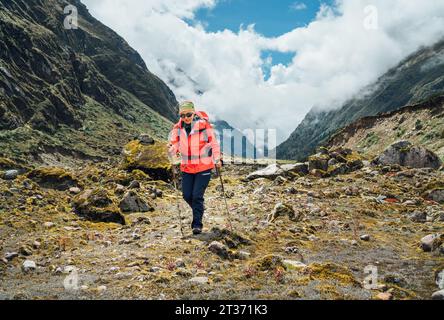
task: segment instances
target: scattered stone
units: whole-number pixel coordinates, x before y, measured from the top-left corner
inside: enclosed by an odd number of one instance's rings
[[[403,204],[407,206],[416,206],[418,205],[417,201],[411,200],[406,200]]]
[[[444,300],[444,290],[439,290],[441,291],[437,291],[432,294],[432,300]]]
[[[299,249],[297,247],[293,246],[289,247],[285,247],[284,249],[285,253],[290,254],[299,254]],[[298,231],[294,230],[297,231],[294,233],[298,233]]]
[[[337,164],[338,164],[338,160],[334,159],[336,158],[331,158],[328,162],[328,166],[331,167],[329,166],[333,166]]]
[[[158,267],[155,266],[150,268],[150,272],[155,273],[159,272],[161,269],[162,268]]]
[[[283,264],[288,268],[286,269],[296,269],[296,270],[305,268],[307,265],[299,261],[291,260],[283,260]]]
[[[196,284],[202,285],[210,283],[209,282],[209,278],[207,277],[194,277],[190,279],[189,282]]]
[[[140,136],[139,134],[138,140],[142,143],[140,144],[147,145],[153,145],[155,142],[156,141],[147,134],[141,134]]]
[[[370,236],[366,234],[365,235],[361,235],[360,238],[362,241],[366,241],[366,242],[370,241]]]
[[[135,180],[131,181],[131,182],[128,187],[128,189],[140,189],[141,185],[139,181]]]
[[[43,225],[44,227],[49,229],[55,226],[55,223],[51,222],[45,222]]]
[[[5,171],[3,175],[3,179],[8,180],[12,180],[16,179],[19,174],[19,171],[17,170],[9,170]]]
[[[124,196],[119,205],[120,209],[125,213],[146,212],[150,211],[154,211],[154,208],[151,206],[144,200],[134,191],[128,191]]]
[[[70,193],[73,194],[79,194],[81,191],[82,190],[78,187],[71,187],[69,190]]]
[[[384,282],[397,285],[399,287],[406,288],[408,284],[406,280],[404,279],[399,275],[393,274],[389,274],[384,277]]]
[[[281,185],[285,184],[288,180],[285,178],[281,176],[279,176],[274,180],[272,185],[275,186]]]
[[[220,257],[224,259],[230,259],[231,257],[228,247],[221,243],[217,241],[213,241],[208,247],[209,250],[214,253]]]
[[[239,251],[237,254],[237,258],[240,260],[248,260],[250,258],[251,254],[249,252],[245,251]]]
[[[185,262],[184,261],[184,260],[179,258],[179,260],[178,258],[175,262],[176,267],[179,268],[185,268],[186,266]]]
[[[115,190],[115,194],[123,194],[126,190],[126,189],[123,185],[117,184]]]
[[[427,220],[427,213],[425,212],[415,211],[409,215],[409,219],[413,222],[420,223],[425,223]]]
[[[241,245],[251,245],[253,242],[249,239],[235,232],[233,232],[227,229],[221,229],[217,227],[213,227],[210,233],[210,234],[212,238],[213,239],[217,241],[223,241],[230,249],[234,249],[239,247]]]
[[[190,277],[192,276],[192,272],[188,270],[185,268],[178,268],[176,272],[176,275],[186,278]]]
[[[32,249],[28,246],[26,245],[24,245],[20,247],[19,252],[21,254],[24,256],[31,256],[33,253]]]
[[[6,256],[4,256],[7,261],[11,261],[20,255],[19,254],[18,252],[8,252],[4,255]]]
[[[439,271],[441,272],[436,272],[436,277],[435,275],[436,283],[438,285],[439,289],[444,289],[444,270]]]
[[[134,221],[132,222],[132,226],[140,225],[141,224],[150,225],[151,223],[150,219],[146,217],[139,217]]]
[[[279,217],[288,216],[288,218],[292,221],[296,222],[300,221],[302,217],[301,214],[295,212],[291,205],[287,205],[289,204],[277,203],[273,211],[268,215],[268,222],[273,222]]]
[[[425,252],[429,252],[433,251],[439,247],[443,242],[443,235],[437,234],[431,234],[426,236],[421,239],[421,247]]]
[[[103,285],[98,287],[97,288],[97,293],[99,294],[103,294],[107,289],[107,287]]]
[[[374,164],[387,165],[397,164],[397,165],[415,168],[432,168],[437,170],[442,166],[442,162],[438,156],[433,152],[425,148],[419,146],[415,146],[408,141],[400,141],[393,144],[373,161]]]
[[[30,260],[25,260],[23,264],[22,265],[22,269],[24,272],[28,272],[33,271],[36,269],[36,263],[34,261]]]
[[[388,292],[381,292],[383,293],[379,293],[376,297],[378,300],[382,300],[386,301],[394,299],[393,298],[393,297],[392,293]]]
[[[75,266],[69,265],[70,266],[65,266],[64,270],[63,268],[63,273],[65,274],[69,274],[74,271],[77,270]]]

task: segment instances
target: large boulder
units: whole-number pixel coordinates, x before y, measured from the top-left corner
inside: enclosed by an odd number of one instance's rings
[[[327,171],[329,165],[328,165],[330,158],[328,154],[323,153],[319,153],[309,157],[308,161],[309,159],[308,169],[311,173],[312,170],[318,170]]]
[[[27,178],[32,180],[44,188],[53,189],[64,191],[70,189],[71,187],[75,187],[79,185],[79,183],[72,173],[62,168],[54,167],[41,167],[33,170],[27,174]]]
[[[280,176],[295,177],[303,176],[308,174],[308,163],[295,163],[293,164],[285,164],[281,165],[277,164],[271,164],[265,168],[256,171],[251,173],[247,176],[245,180],[250,181],[257,179],[262,178],[273,180]]]
[[[168,158],[168,148],[166,143],[159,142],[147,143],[148,138],[144,136],[143,141],[137,140],[131,141],[124,147],[123,154],[122,168],[129,171],[138,169],[144,172],[154,179],[157,180],[169,181],[171,174],[171,164]]]
[[[72,205],[75,211],[78,215],[94,222],[112,222],[125,225],[125,219],[121,213],[112,196],[106,189],[89,189],[73,198]]]
[[[340,147],[335,149],[329,150],[325,148],[320,148],[320,152],[309,157],[309,163],[308,168],[311,175],[323,178],[346,174],[362,169],[364,165],[362,156],[358,153],[350,149]]]
[[[281,169],[286,173],[292,175],[292,174],[300,176],[307,175],[309,172],[308,167],[308,163],[296,163],[292,164],[287,164],[281,165]]]
[[[419,146],[415,146],[408,141],[400,141],[393,144],[389,147],[380,155],[374,159],[373,163],[383,165],[390,165],[397,164],[401,166],[405,166],[415,168],[429,168],[438,169],[442,166],[442,162],[438,156],[433,152],[423,147]]]
[[[247,181],[251,181],[256,179],[263,178],[271,179],[272,180],[279,176],[284,174],[284,170],[277,164],[271,164],[265,168],[254,172],[249,174],[246,178]]]

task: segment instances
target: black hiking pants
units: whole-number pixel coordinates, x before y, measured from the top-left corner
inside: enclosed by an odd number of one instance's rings
[[[206,171],[200,172],[195,174],[191,174],[183,172],[182,175],[182,186],[183,198],[189,205],[192,209],[193,213],[192,229],[197,228],[202,229],[203,227],[202,220],[204,212],[204,195],[210,181],[211,177],[211,169]]]

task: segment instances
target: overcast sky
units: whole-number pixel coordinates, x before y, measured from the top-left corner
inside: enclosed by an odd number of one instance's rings
[[[338,106],[421,46],[432,44],[444,36],[444,0],[342,0],[338,1],[210,0],[83,0],[94,16],[120,34],[141,54],[150,70],[164,80],[171,88],[179,100],[191,99],[203,110],[208,111],[213,118],[218,117],[239,128],[273,128],[278,130],[278,143],[288,137],[312,107],[334,108]]]

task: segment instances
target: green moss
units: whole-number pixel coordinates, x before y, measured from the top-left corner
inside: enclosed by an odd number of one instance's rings
[[[367,135],[364,139],[360,144],[362,147],[367,148],[377,144],[380,140],[379,136],[374,132],[371,132],[367,134]]]
[[[3,169],[10,169],[16,167],[16,163],[11,160],[7,158],[1,157],[0,158],[0,168]]]
[[[53,188],[59,190],[65,190],[71,187],[79,185],[78,180],[69,172],[64,169],[56,167],[41,167],[33,170],[27,174],[27,178],[28,178],[36,182],[40,185],[47,188]]]
[[[318,155],[313,155],[308,158],[309,160],[310,161],[328,160],[327,161],[330,159],[328,155],[324,154],[316,154]]]
[[[134,140],[127,144],[124,149],[124,158],[121,167],[123,169],[132,171],[137,169],[142,171],[151,177],[156,180],[168,180],[170,175],[171,165],[166,152],[168,151],[166,143],[157,142],[153,145],[143,145],[140,141]]]
[[[406,129],[405,128],[401,128],[397,130],[396,134],[397,138],[400,138],[405,135],[406,131]]]
[[[320,280],[327,281],[334,280],[338,282],[343,285],[361,286],[360,282],[357,281],[349,269],[345,267],[337,265],[333,263],[328,262],[326,263],[314,263],[309,266],[309,275],[312,280]]]
[[[131,176],[133,179],[141,181],[146,180],[150,178],[146,173],[140,170],[136,169],[131,172]]]
[[[267,271],[274,270],[279,267],[285,269],[286,269],[285,265],[284,265],[282,257],[275,255],[268,255],[254,261],[251,263],[251,267],[255,268],[256,270],[263,271]]]

